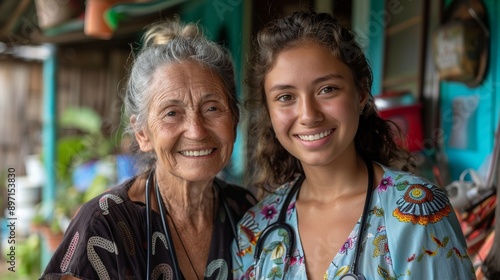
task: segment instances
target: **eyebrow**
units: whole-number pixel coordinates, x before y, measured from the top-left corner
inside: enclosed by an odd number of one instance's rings
[[[340,79],[343,80],[345,79],[342,75],[338,74],[331,74],[317,78],[314,81],[313,79],[313,84],[317,84],[330,80]],[[286,90],[295,88],[294,86],[285,84],[277,84],[270,88],[269,92],[271,92],[277,90]]]
[[[160,106],[160,107],[164,107],[168,104],[169,105],[182,105],[186,103],[181,99],[175,98],[171,98],[173,99],[167,99],[159,102]],[[218,100],[220,99],[219,95],[212,92],[208,92],[202,95],[201,102],[204,102],[208,100]]]
[[[331,74],[321,77],[318,78],[313,81],[313,84],[316,84],[324,82],[328,80],[334,80],[338,79],[342,80],[346,79],[340,74]]]

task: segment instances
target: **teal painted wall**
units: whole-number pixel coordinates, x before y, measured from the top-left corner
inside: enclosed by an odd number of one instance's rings
[[[372,94],[377,95],[382,93],[383,72],[384,58],[385,32],[384,25],[384,13],[385,5],[383,0],[371,0],[370,3],[371,7],[367,25],[369,32],[369,41],[366,55],[372,68],[373,76]]]
[[[384,0],[369,0],[367,5],[367,0],[354,0],[353,4],[352,25],[352,30],[356,33],[358,42],[360,43],[364,50],[368,61],[372,69],[373,74],[372,95],[379,95],[382,91],[383,70],[384,56],[384,36],[385,32],[384,13]]]
[[[475,88],[470,88],[463,84],[456,82],[452,82],[442,81],[440,87],[441,91],[440,96],[441,124],[444,134],[444,145],[448,160],[448,164],[450,171],[451,180],[457,180],[464,169],[471,168],[478,170],[493,151],[494,143],[494,137],[498,121],[500,104],[499,99],[496,95],[499,94],[500,78],[498,71],[500,64],[500,60],[498,54],[499,27],[498,20],[500,17],[499,3],[495,0],[482,0],[488,12],[489,25],[490,29],[490,56],[488,68],[486,76],[482,84]],[[475,98],[475,101],[470,100],[464,108],[468,112],[473,112],[468,120],[454,116],[452,104],[458,98]],[[460,135],[462,130],[465,130],[463,142],[457,144],[454,140],[456,135]]]

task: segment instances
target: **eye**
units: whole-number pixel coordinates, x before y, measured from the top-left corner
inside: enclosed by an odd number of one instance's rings
[[[333,92],[338,88],[336,88],[332,86],[326,86],[322,88],[321,87],[320,93],[329,93]]]
[[[292,101],[293,100],[293,96],[289,94],[281,94],[283,95],[279,95],[276,99],[277,101],[284,102]]]
[[[166,108],[160,115],[164,120],[168,122],[172,122],[177,121],[182,114],[182,112],[179,108],[175,108],[169,107],[171,108]]]
[[[204,114],[208,114],[212,115],[216,114],[217,115],[223,113],[225,110],[225,108],[223,104],[217,101],[207,102],[203,107],[203,110]]]
[[[177,112],[175,111],[168,111],[166,114],[167,117],[173,117],[177,115]]]

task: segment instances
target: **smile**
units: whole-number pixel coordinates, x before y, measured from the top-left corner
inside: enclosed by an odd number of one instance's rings
[[[189,151],[180,151],[181,154],[185,156],[192,157],[198,157],[205,156],[210,154],[215,150],[213,149],[205,149],[207,150]]]
[[[299,135],[298,133],[297,137],[302,140],[307,141],[315,141],[326,137],[332,133],[333,129],[331,129],[317,134],[309,135]]]

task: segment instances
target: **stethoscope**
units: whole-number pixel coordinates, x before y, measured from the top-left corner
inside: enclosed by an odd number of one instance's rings
[[[163,229],[165,233],[166,240],[169,254],[173,263],[173,267],[174,279],[180,280],[184,279],[179,266],[175,251],[165,217],[167,213],[167,210],[161,197],[159,190],[158,183],[156,182],[154,187]],[[152,245],[152,234],[150,194],[151,184],[153,181],[155,170],[153,169],[149,174],[146,181],[145,198],[146,209],[147,213],[146,216],[147,238],[147,257],[146,278],[147,280],[151,279],[151,267]],[[213,184],[215,192],[219,195],[219,198],[222,203],[234,235],[236,238],[236,223],[228,205],[225,194],[221,191],[225,183],[215,178]]]
[[[288,244],[286,244],[285,267],[283,273],[283,280],[289,268],[290,264],[296,245],[294,230],[285,220],[286,213],[291,201],[304,181],[304,177],[300,176],[292,187],[285,199],[280,211],[277,221],[264,229],[260,235],[255,247],[254,260],[254,266],[256,269],[256,276],[260,275],[261,265],[259,265],[260,256],[266,239],[270,233],[276,230],[284,230],[288,238]],[[361,242],[366,226],[369,208],[373,191],[373,180],[374,172],[371,162],[365,159],[365,163],[368,171],[368,183],[365,202],[363,210],[359,232],[359,237],[356,242],[356,253],[351,265],[350,272],[344,275],[339,279],[343,280],[365,280],[364,275],[358,272],[358,259],[361,252]]]

